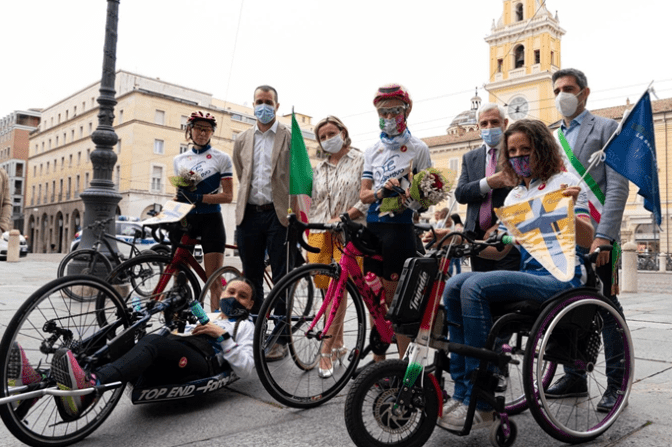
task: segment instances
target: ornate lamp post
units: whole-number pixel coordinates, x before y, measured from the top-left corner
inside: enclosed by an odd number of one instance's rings
[[[80,194],[85,206],[82,237],[79,248],[90,248],[97,237],[87,227],[97,220],[104,220],[115,216],[117,206],[122,196],[115,191],[112,179],[112,172],[117,159],[113,149],[119,140],[113,128],[115,98],[115,70],[119,0],[107,0],[107,13],[102,76],[100,90],[100,95],[97,100],[99,104],[98,125],[91,138],[95,145],[95,149],[90,155],[93,168],[93,177],[89,187]],[[110,221],[107,232],[114,234],[115,221]],[[75,264],[72,269],[77,270]]]

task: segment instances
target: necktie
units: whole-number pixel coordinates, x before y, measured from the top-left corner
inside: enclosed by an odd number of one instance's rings
[[[485,199],[482,203],[479,214],[479,222],[480,228],[484,231],[490,228],[492,221],[492,190],[488,192],[488,193]],[[490,148],[488,163],[486,167],[486,177],[493,175],[496,169],[496,153],[495,148]]]

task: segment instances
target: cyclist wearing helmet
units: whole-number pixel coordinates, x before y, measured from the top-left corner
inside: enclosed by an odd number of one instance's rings
[[[187,217],[191,237],[201,237],[206,274],[210,276],[215,270],[223,265],[223,255],[226,238],[220,203],[231,203],[233,195],[233,168],[230,156],[211,147],[210,142],[217,123],[215,117],[208,113],[196,111],[188,119],[185,138],[193,144],[191,150],[174,157],[174,175],[179,176],[181,172],[188,172],[192,171],[200,176],[200,180],[193,188],[183,187],[178,188],[176,199],[181,202],[191,203],[196,206]],[[221,294],[221,285],[214,282],[211,296],[213,300]],[[210,304],[214,310],[218,307],[218,303],[214,302]]]
[[[388,84],[378,89],[373,101],[378,113],[381,132],[379,141],[366,150],[364,168],[361,184],[360,199],[365,203],[371,203],[367,216],[367,226],[379,239],[381,243],[383,262],[366,257],[364,265],[365,271],[370,271],[381,277],[385,289],[388,306],[392,299],[406,258],[415,256],[416,250],[412,208],[393,215],[380,216],[381,199],[399,194],[392,189],[402,186],[401,179],[411,180],[410,173],[416,173],[432,165],[428,147],[425,143],[411,134],[407,127],[407,122],[413,103],[407,90],[401,84]],[[403,357],[409,338],[397,336],[400,357]],[[379,356],[374,360],[383,360]]]

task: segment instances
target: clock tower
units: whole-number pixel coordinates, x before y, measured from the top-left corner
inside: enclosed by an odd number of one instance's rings
[[[555,107],[552,82],[552,74],[561,68],[561,37],[566,33],[559,25],[557,14],[553,15],[548,11],[541,0],[503,0],[503,13],[497,23],[493,23],[491,33],[485,40],[490,46],[489,55],[489,82],[485,87],[491,101],[505,106],[510,122],[524,118],[540,120],[547,124],[557,121],[560,117]]]

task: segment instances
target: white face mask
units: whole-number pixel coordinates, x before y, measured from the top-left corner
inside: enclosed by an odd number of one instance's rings
[[[335,136],[327,140],[322,141],[321,144],[322,149],[331,154],[335,154],[341,150],[344,144],[344,140],[342,138],[340,133]]]
[[[556,107],[562,116],[569,117],[573,115],[576,111],[579,103],[578,96],[583,90],[582,90],[576,95],[565,92],[560,92],[555,100]]]

